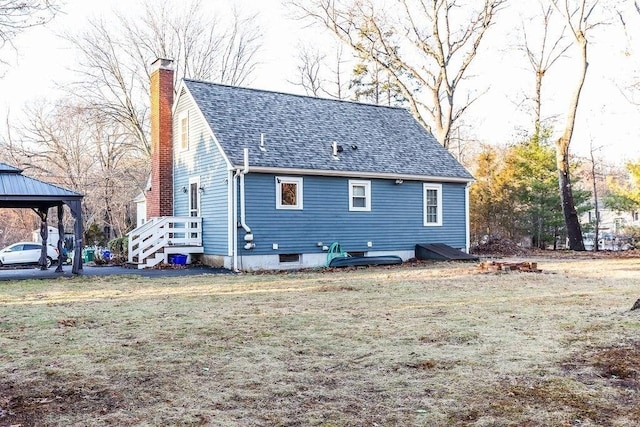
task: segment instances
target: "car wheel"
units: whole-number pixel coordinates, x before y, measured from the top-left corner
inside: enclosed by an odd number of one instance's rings
[[[51,257],[47,257],[46,263],[46,267],[47,269],[50,268],[53,262],[52,258]]]

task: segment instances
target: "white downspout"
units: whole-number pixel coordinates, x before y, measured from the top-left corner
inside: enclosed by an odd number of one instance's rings
[[[238,215],[237,208],[238,201],[237,190],[237,179],[240,173],[239,168],[233,172],[232,193],[233,193],[232,198],[233,208],[232,206],[233,224],[233,233],[232,231],[233,239],[232,245],[233,263],[233,271],[238,272],[238,242],[237,244],[238,234],[237,219]]]
[[[246,223],[245,212],[245,192],[244,177],[249,171],[249,157],[248,148],[244,148],[244,168],[240,172],[240,217],[241,225],[247,234],[251,236],[251,230]],[[247,240],[245,235],[245,240],[249,242],[252,240]]]
[[[237,195],[238,190],[237,185],[237,178],[239,178],[239,187],[240,193],[239,197],[240,209],[240,224],[246,233],[244,239],[246,243],[244,247],[246,250],[251,249],[256,246],[253,242],[253,235],[250,228],[246,223],[245,198],[245,176],[249,171],[248,148],[244,148],[244,167],[235,169],[233,177],[233,216],[234,220],[233,235],[233,265],[234,271],[238,271],[238,233],[237,220],[238,216],[237,207],[238,204]]]
[[[253,235],[250,228],[246,223],[245,194],[245,176],[249,171],[249,167],[248,148],[244,148],[244,167],[242,170],[238,169],[239,178],[240,184],[240,224],[246,233],[244,237],[245,244],[244,247],[245,250],[252,250],[255,246]]]

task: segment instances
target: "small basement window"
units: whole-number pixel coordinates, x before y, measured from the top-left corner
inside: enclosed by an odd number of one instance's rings
[[[299,263],[301,258],[300,254],[279,254],[279,262],[282,263]]]

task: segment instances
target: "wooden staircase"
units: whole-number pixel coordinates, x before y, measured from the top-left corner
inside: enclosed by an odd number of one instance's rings
[[[140,269],[154,267],[161,263],[168,263],[170,254],[182,254],[187,255],[203,253],[202,238],[202,217],[154,217],[141,226],[128,233],[128,263]]]

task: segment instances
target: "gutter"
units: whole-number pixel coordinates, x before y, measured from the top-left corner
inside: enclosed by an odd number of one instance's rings
[[[265,167],[253,166],[252,171],[257,173],[280,174],[287,174],[311,176],[322,176],[343,177],[367,179],[387,179],[391,180],[402,179],[406,181],[436,182],[451,183],[468,183],[476,180],[472,177],[446,177],[434,175],[417,175],[394,173],[385,173],[358,171],[328,170],[318,169],[285,168],[279,167]]]

